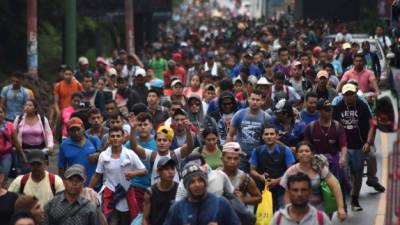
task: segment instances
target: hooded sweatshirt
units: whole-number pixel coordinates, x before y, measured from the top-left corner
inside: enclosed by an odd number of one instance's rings
[[[200,108],[198,113],[195,113],[191,112],[189,103],[187,106],[187,112],[189,120],[190,120],[197,129],[198,131],[202,130],[206,128],[212,128],[216,130],[217,130],[217,124],[215,120],[212,117],[205,115],[204,114],[202,106],[200,97],[196,95],[193,95],[188,98],[188,103],[193,99],[197,99],[200,103]]]

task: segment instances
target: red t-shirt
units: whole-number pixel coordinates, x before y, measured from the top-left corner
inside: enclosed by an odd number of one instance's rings
[[[184,84],[182,85],[185,86],[186,78],[186,72],[184,68],[182,67],[176,67],[174,72],[169,71],[171,70],[167,70],[163,73],[164,83],[164,87],[167,88],[171,88],[170,85],[172,76],[173,77],[179,77],[180,81]]]
[[[329,153],[332,154],[336,154],[341,151],[341,148],[347,146],[345,130],[341,124],[339,124],[339,133],[337,133],[336,127],[333,121],[332,122],[330,128],[322,127],[322,129],[318,120],[314,122],[313,131],[311,131],[311,123],[306,126],[304,133],[304,139],[310,142],[313,146],[314,150],[316,154],[325,154]]]

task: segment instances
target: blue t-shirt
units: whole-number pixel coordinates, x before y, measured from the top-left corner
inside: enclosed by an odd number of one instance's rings
[[[58,167],[61,168],[66,169],[71,166],[75,164],[80,164],[85,168],[87,177],[85,184],[86,186],[90,183],[91,178],[95,171],[97,164],[91,164],[88,160],[89,155],[96,153],[96,149],[100,146],[100,141],[96,136],[92,136],[86,139],[85,144],[82,146],[72,140],[73,139],[68,138],[63,141],[60,147],[58,162]]]
[[[300,117],[301,121],[305,123],[307,125],[313,121],[318,120],[319,118],[319,113],[315,112],[317,113],[311,114],[308,113],[304,110],[303,109],[300,113]]]
[[[293,124],[292,124],[288,132],[284,134],[281,136],[280,141],[289,146],[294,146],[300,141],[303,136],[303,135],[306,125],[304,122],[300,121]],[[268,122],[276,128],[278,132],[284,132],[284,128],[282,124],[278,121],[276,117],[275,116],[271,118]]]
[[[261,140],[263,129],[267,122],[270,116],[266,112],[261,110],[255,115],[254,115],[249,112],[249,108],[245,108],[240,110],[235,113],[232,119],[232,125],[236,131],[236,140],[240,145],[242,150],[249,156],[252,149],[262,144]]]
[[[261,75],[261,71],[258,66],[251,64],[249,67],[249,75],[253,75],[257,77],[259,77]],[[240,74],[240,70],[242,69],[244,65],[243,64],[239,64],[232,70],[230,74],[230,78],[232,78],[236,77]]]
[[[131,184],[136,187],[147,188],[151,186],[151,179],[150,181],[152,171],[149,164],[146,160],[141,159],[142,162],[145,166],[148,172],[146,176],[140,177],[135,177],[131,179]],[[143,147],[144,148],[149,149],[153,151],[157,151],[157,148],[155,140],[153,136],[151,136],[151,137],[148,141],[144,142],[141,141],[139,137],[136,137],[137,143],[139,145]],[[129,140],[125,145],[126,148],[131,149],[131,145]]]
[[[218,197],[212,194],[208,193],[206,199],[198,203],[193,203],[189,202],[186,198],[173,204],[170,209],[166,218],[163,225],[183,225],[190,224],[203,225],[207,225],[211,222],[217,222],[217,224],[228,225],[237,225],[241,224],[240,220],[229,203],[226,199],[222,197]]]
[[[286,167],[288,167],[295,163],[295,159],[292,152],[289,147],[285,146],[285,161]],[[252,165],[256,167],[258,167],[258,162],[256,150],[257,149],[253,149],[249,162]],[[268,149],[267,151],[268,146],[264,144],[260,146],[260,155],[265,154],[269,154]],[[279,153],[281,148],[279,144],[275,144],[273,151],[277,153]]]

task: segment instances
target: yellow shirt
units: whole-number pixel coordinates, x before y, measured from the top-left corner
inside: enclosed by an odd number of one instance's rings
[[[41,181],[37,183],[32,180],[30,176],[25,185],[24,189],[23,194],[37,197],[42,207],[50,200],[54,197],[50,184],[48,172],[46,170],[45,178],[41,180]],[[19,193],[20,185],[23,175],[20,175],[13,181],[9,187],[8,191]],[[63,180],[57,175],[55,175],[55,189],[56,193],[64,190]]]

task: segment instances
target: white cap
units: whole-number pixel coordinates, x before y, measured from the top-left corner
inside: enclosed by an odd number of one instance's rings
[[[142,68],[138,68],[140,69],[137,69],[135,73],[135,77],[140,76],[141,76],[145,77],[146,75],[146,71]]]
[[[109,68],[108,73],[109,76],[115,75],[116,77],[117,73],[116,69],[112,68]]]
[[[88,59],[85,57],[83,56],[78,59],[78,63],[81,65],[88,65],[89,63]]]
[[[257,81],[257,85],[270,85],[274,84],[272,83],[265,78],[266,77],[262,77],[258,79],[260,80]]]

